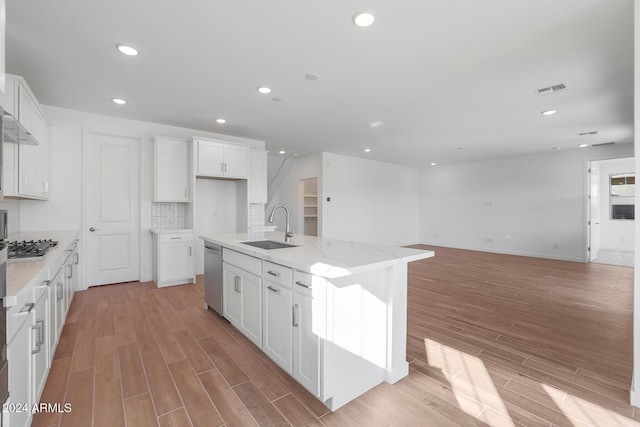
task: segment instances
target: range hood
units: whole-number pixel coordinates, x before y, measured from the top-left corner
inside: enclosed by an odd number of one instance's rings
[[[5,112],[3,116],[3,141],[5,142],[32,145],[39,145],[39,143],[31,133],[27,131],[23,125],[13,116]]]

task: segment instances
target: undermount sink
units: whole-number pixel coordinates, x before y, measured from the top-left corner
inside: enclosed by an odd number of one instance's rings
[[[297,247],[297,246],[281,242],[268,240],[261,240],[257,241],[251,241],[241,242],[241,243],[252,246],[267,250]]]

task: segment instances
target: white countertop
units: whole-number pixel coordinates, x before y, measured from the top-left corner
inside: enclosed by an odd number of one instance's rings
[[[395,246],[379,245],[300,235],[295,235],[290,243],[297,247],[267,250],[240,243],[244,241],[269,240],[284,242],[284,232],[252,232],[205,236],[198,236],[204,240],[249,255],[316,275],[328,278],[337,278],[365,271],[427,258],[435,256],[433,251],[421,250]]]
[[[48,239],[57,240],[58,244],[55,248],[49,249],[42,259],[29,261],[7,262],[7,293],[4,302],[5,307],[9,307],[15,305],[17,295],[26,287],[32,284],[31,282],[42,272],[51,267],[54,267],[56,262],[63,263],[65,254],[64,252],[68,247],[79,235],[79,231],[73,230],[71,231],[45,231],[23,232],[15,233],[7,237],[9,241]],[[49,275],[57,273],[55,271],[51,272],[47,271],[47,277],[44,279],[50,279]]]
[[[153,228],[149,230],[151,231],[150,232],[154,234],[177,233],[191,233],[194,231],[191,229],[180,228],[166,229],[161,229]]]

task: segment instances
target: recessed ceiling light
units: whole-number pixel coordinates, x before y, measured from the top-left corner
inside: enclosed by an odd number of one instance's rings
[[[319,75],[315,73],[308,73],[310,74],[306,74],[305,77],[308,81],[309,80],[313,81],[318,79],[319,77]]]
[[[370,148],[366,148],[362,150],[367,153],[371,152],[371,149]]]
[[[134,48],[130,46],[118,43],[119,44],[116,44],[117,49],[122,53],[129,56],[134,56],[138,55],[138,51]]]
[[[557,151],[561,150],[561,147],[553,147],[552,150]]]
[[[434,162],[433,162],[429,164],[432,166],[436,166],[438,164]]]
[[[557,113],[557,111],[555,110],[544,110],[546,111],[542,111],[541,115],[542,114],[546,116],[552,115]]]
[[[119,98],[112,98],[112,102],[113,102],[119,105],[123,105],[126,104],[126,100]]]
[[[380,126],[384,123],[381,121],[375,121],[370,124],[370,126],[373,128],[375,128]]]
[[[226,122],[226,120],[222,118],[217,118],[216,121],[218,124],[225,124]]]
[[[364,12],[360,11],[353,15],[353,20],[354,24],[360,27],[367,27],[373,24],[373,23],[375,19],[374,15],[370,12]]]
[[[265,86],[262,86],[257,88],[258,92],[262,94],[267,94],[271,93],[271,89],[270,88]]]
[[[280,149],[279,154],[284,154],[287,152],[283,150],[281,150]]]
[[[586,143],[581,143],[583,144],[579,144],[578,147],[582,148],[587,147],[590,145]]]

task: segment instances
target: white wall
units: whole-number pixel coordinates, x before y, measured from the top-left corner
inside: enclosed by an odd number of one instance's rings
[[[633,379],[630,396],[630,401],[633,406],[640,407],[640,274],[634,274],[634,303],[633,326],[634,333],[633,348]],[[634,66],[636,71],[634,75],[634,130],[640,130],[640,71],[640,32],[640,0],[634,0]],[[635,267],[634,272],[640,271],[640,227],[636,227],[635,232]],[[640,141],[636,136],[635,141],[635,148],[637,153],[640,154],[640,145]],[[636,157],[635,171],[640,171],[640,155]],[[636,185],[636,201],[640,201],[640,185]]]
[[[611,220],[610,195],[610,174],[634,172],[635,168],[635,158],[625,158],[623,159],[615,159],[595,162],[592,164],[599,168],[600,206],[600,249],[620,251],[633,251],[635,243],[634,235],[635,229],[635,221],[631,220]]]
[[[20,231],[58,230],[79,229],[83,228],[81,211],[82,205],[81,195],[82,183],[82,136],[83,128],[105,130],[142,137],[140,170],[141,186],[141,281],[151,281],[151,235],[149,231],[151,223],[152,173],[152,149],[151,136],[155,134],[185,138],[196,136],[224,139],[230,141],[241,142],[250,146],[264,149],[264,142],[147,122],[117,118],[55,107],[43,106],[44,112],[52,128],[50,201],[20,201]]]
[[[397,245],[405,245],[419,242],[419,227],[420,171],[415,168],[323,152],[322,178],[319,190],[322,202],[321,219],[323,237],[364,242]],[[327,196],[332,200],[327,202]]]
[[[195,224],[194,228],[196,236],[203,235],[212,235],[222,233],[236,233],[236,181],[204,179],[196,179],[196,189]],[[204,241],[198,239],[195,243],[195,274],[204,274]]]
[[[265,213],[267,217],[275,205],[279,204],[283,204],[289,209],[290,215],[290,225],[294,230],[294,234],[302,234],[304,229],[302,219],[303,212],[299,206],[299,200],[298,193],[300,180],[317,177],[319,184],[319,191],[321,191],[322,171],[322,153],[317,153],[286,161],[291,163],[287,167],[287,171],[283,171],[284,175],[282,179],[277,179],[280,183],[278,189],[269,203],[266,208]],[[274,219],[274,223],[270,224],[265,220],[265,225],[277,225],[277,231],[284,232],[286,222],[284,212],[280,208],[275,214]],[[281,158],[269,155],[268,167],[279,166],[282,162]],[[318,235],[321,235],[321,226],[319,225]]]
[[[422,243],[443,246],[512,254],[578,261],[586,261],[587,233],[586,227],[587,187],[587,164],[589,160],[633,156],[633,144],[623,144],[614,146],[568,150],[539,155],[451,165],[440,165],[422,170],[422,188],[420,212],[420,239]]]

